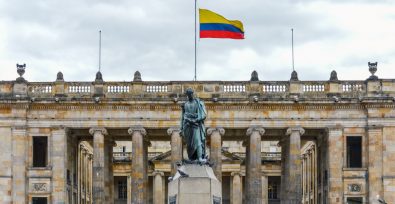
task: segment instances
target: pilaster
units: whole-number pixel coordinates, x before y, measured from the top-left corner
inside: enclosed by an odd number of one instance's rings
[[[368,165],[369,195],[369,203],[377,203],[377,195],[381,198],[385,197],[384,196],[383,175],[383,126],[367,126],[368,144],[368,151],[369,157],[368,161],[369,167]]]
[[[27,133],[26,126],[16,126],[12,128],[12,168],[12,203],[19,204],[23,204],[27,203],[26,194],[27,190],[26,169],[26,160],[27,154],[26,156],[27,142]]]
[[[210,161],[214,162],[212,167],[215,175],[220,182],[222,181],[222,155],[221,151],[222,147],[222,142],[221,138],[225,133],[225,129],[217,127],[218,128],[208,128],[207,133],[207,134],[210,138]]]
[[[342,171],[344,158],[343,157],[343,127],[339,126],[327,127],[328,136],[327,141],[327,154],[328,176],[328,203],[341,203],[343,200],[343,183],[342,179],[343,175],[343,171]]]
[[[51,151],[53,168],[52,166],[52,203],[58,204],[68,203],[67,184],[67,164],[69,161],[67,156],[68,151],[67,144],[67,133],[66,128],[62,127],[56,127],[52,129],[52,147]]]

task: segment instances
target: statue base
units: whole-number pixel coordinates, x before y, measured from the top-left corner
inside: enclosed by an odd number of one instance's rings
[[[222,193],[221,184],[215,176],[213,171],[211,167],[207,165],[191,164],[184,164],[178,168],[178,171],[171,180],[168,185],[168,203],[171,204],[222,204]]]

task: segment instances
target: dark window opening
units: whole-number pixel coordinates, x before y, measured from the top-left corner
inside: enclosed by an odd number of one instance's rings
[[[125,179],[121,179],[123,180],[119,180],[118,183],[118,199],[127,199],[127,180]]]
[[[47,198],[45,197],[33,197],[32,200],[32,204],[47,204]]]
[[[352,168],[361,168],[362,166],[362,137],[358,137],[352,136],[354,137],[347,137],[347,167]]]
[[[277,183],[275,182],[269,182],[268,187],[268,199],[278,199],[277,190],[278,186],[277,188]]]
[[[35,137],[37,136],[33,137],[33,167],[46,167],[47,165],[47,152],[48,146],[47,137]]]
[[[361,197],[350,197],[348,198],[347,199],[347,204],[362,204],[363,202],[363,198]]]
[[[68,168],[66,172],[67,172],[67,184],[70,185],[71,185],[71,176],[70,171]]]

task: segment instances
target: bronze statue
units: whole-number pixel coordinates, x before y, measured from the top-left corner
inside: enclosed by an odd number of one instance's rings
[[[205,130],[204,122],[207,114],[204,103],[203,101],[193,96],[194,92],[192,88],[187,88],[185,92],[189,100],[182,104],[181,129],[181,134],[183,139],[187,146],[187,151],[189,160],[192,161],[207,162],[205,148],[206,137]]]

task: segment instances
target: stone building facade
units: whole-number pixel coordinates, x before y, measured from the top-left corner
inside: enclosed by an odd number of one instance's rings
[[[289,81],[260,81],[255,71],[249,81],[142,81],[140,73],[136,73],[132,82],[104,82],[100,71],[93,82],[66,82],[60,72],[55,82],[28,82],[23,78],[24,66],[17,66],[20,77],[13,81],[0,81],[0,203],[51,203],[55,204],[90,203],[167,203],[167,179],[175,173],[178,164],[185,155],[179,129],[180,105],[186,99],[183,93],[186,88],[192,87],[198,97],[205,101],[208,114],[206,122],[209,158],[213,163],[214,173],[222,183],[223,203],[309,203],[378,203],[378,198],[389,203],[395,203],[395,79],[380,79],[373,74],[367,80],[355,81],[340,81],[334,71],[328,81],[299,81],[295,71]],[[371,69],[377,68],[370,63]]]

